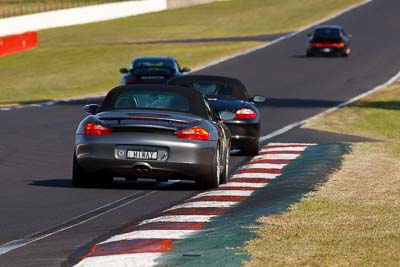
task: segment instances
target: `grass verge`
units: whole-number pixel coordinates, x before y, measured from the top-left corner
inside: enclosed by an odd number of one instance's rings
[[[342,168],[329,177],[328,181],[315,192],[310,194],[284,214],[260,219],[263,225],[258,231],[259,239],[248,242],[247,248],[253,259],[244,266],[398,266],[400,259],[400,206],[400,120],[400,83],[379,92],[352,105],[306,125],[303,127],[346,134],[356,135],[379,140],[379,142],[353,144],[352,152],[344,158]]]
[[[135,44],[131,42],[185,39],[214,38],[234,36],[249,36],[292,31],[360,1],[356,0],[231,0],[196,6],[104,22],[41,31],[39,34],[40,44],[38,48],[22,53],[0,58],[0,79],[2,83],[0,90],[0,104],[22,103],[81,96],[104,92],[119,82],[120,76],[118,68],[129,65],[131,58],[142,55],[168,55],[177,57],[182,64],[195,67],[225,56],[231,55],[261,44],[260,42],[208,42],[161,44]]]

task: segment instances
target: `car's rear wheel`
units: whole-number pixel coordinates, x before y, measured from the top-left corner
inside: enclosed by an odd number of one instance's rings
[[[72,181],[73,187],[79,187],[77,188],[88,187],[92,187],[94,184],[94,178],[93,173],[86,172],[78,163],[75,154],[73,160]]]
[[[198,183],[202,188],[207,189],[211,189],[216,187],[220,184],[221,172],[221,164],[219,147],[217,147],[214,157],[211,169],[208,175],[204,176],[199,179]]]
[[[226,151],[225,164],[224,168],[220,176],[220,184],[224,184],[228,182],[229,174],[229,166],[230,152],[228,148]]]
[[[350,56],[348,55],[350,55],[348,51],[344,51],[341,56],[343,57],[347,57],[346,58]]]
[[[306,57],[311,57],[314,55],[309,51],[307,49],[306,53]]]

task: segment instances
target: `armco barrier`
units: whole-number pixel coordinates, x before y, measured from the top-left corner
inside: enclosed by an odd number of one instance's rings
[[[38,43],[38,36],[37,32],[29,32],[25,33],[14,35],[4,37],[0,37],[0,56],[3,56],[23,51],[36,47]]]

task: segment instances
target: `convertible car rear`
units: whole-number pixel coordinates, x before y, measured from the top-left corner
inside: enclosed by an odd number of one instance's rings
[[[112,89],[105,98],[101,106],[93,105],[84,106],[85,111],[91,114],[81,121],[76,132],[73,166],[73,185],[77,187],[91,186],[98,182],[105,183],[111,183],[114,177],[124,177],[128,179],[147,178],[159,180],[178,179],[194,180],[206,188],[211,188],[227,181],[229,165],[230,131],[220,120],[234,116],[229,113],[221,113],[222,119],[210,109],[204,97],[196,91],[181,87],[162,85],[127,85]]]
[[[234,118],[224,122],[230,129],[232,136],[232,148],[239,150],[244,154],[249,155],[257,155],[259,146],[260,126],[261,120],[259,111],[255,104],[257,102],[264,102],[266,97],[260,96],[249,97],[248,93],[242,82],[236,79],[227,77],[204,75],[187,75],[171,80],[170,84],[182,86],[194,89],[206,96],[212,108],[215,112],[228,111],[234,113]]]

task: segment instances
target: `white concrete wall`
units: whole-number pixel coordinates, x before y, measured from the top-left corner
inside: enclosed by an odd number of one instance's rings
[[[184,7],[200,4],[204,4],[218,1],[222,1],[220,0],[167,0],[167,7],[168,9]]]
[[[159,11],[167,9],[167,0],[142,0],[138,1],[129,1],[82,7],[59,10],[13,17],[0,19],[0,36],[4,36],[22,33],[29,31],[36,31],[44,29],[67,26],[82,24],[119,18]]]
[[[36,31],[44,29],[67,26],[89,23],[114,19],[142,14],[165,10],[168,8],[175,8],[218,1],[219,0],[139,0],[135,1],[128,1],[90,6],[58,10],[40,13],[19,16],[0,19],[0,37],[3,36],[18,34],[30,31]]]

